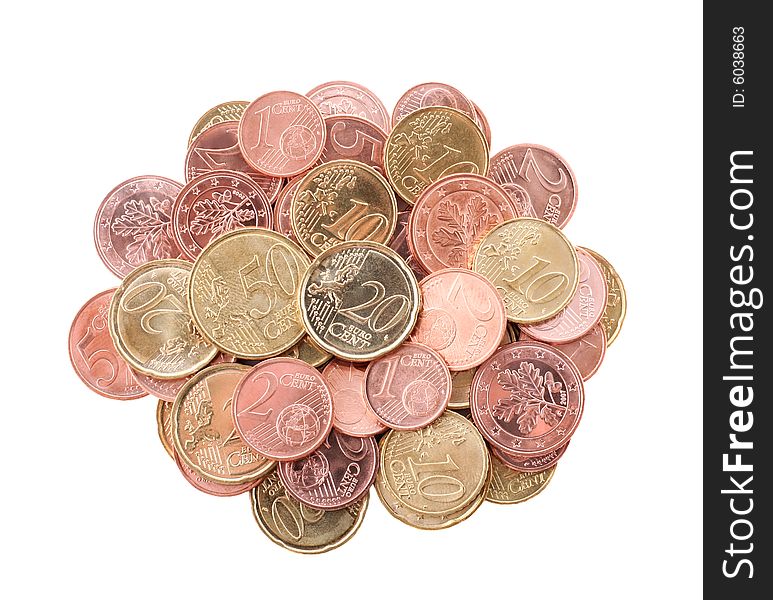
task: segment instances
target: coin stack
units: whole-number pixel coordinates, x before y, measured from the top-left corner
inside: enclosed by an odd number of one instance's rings
[[[252,102],[226,102],[204,113],[192,130],[185,159],[185,185],[161,176],[135,176],[110,191],[98,209],[93,231],[100,259],[123,283],[90,299],[77,314],[70,330],[69,347],[73,368],[87,386],[105,397],[124,400],[156,396],[159,437],[185,479],[198,490],[221,497],[250,492],[252,510],[261,529],[275,542],[297,552],[321,552],[341,545],[355,533],[365,513],[372,484],[387,511],[400,521],[422,529],[444,529],[469,517],[485,500],[506,505],[523,501],[544,490],[580,421],[584,403],[583,383],[595,373],[621,328],[626,308],[623,284],[613,266],[596,251],[572,245],[562,231],[576,208],[575,174],[554,150],[534,144],[516,144],[490,156],[491,131],[480,108],[452,86],[435,82],[414,86],[399,99],[390,117],[383,103],[363,85],[339,81],[320,85],[305,95],[284,91],[269,92]]]

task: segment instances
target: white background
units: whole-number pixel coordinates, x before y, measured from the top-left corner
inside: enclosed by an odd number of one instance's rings
[[[640,9],[618,2],[474,2],[457,5],[421,2],[295,2],[149,3],[17,2],[2,17],[2,261],[2,472],[2,582],[4,597],[148,598],[263,597],[399,596],[533,598],[597,598],[698,597],[701,571],[701,251],[701,8],[699,2],[650,2]],[[628,289],[629,313],[622,333],[586,390],[587,405],[582,423],[550,486],[538,497],[517,507],[485,504],[469,521],[443,532],[419,532],[389,517],[374,494],[361,531],[344,547],[322,556],[297,556],[271,543],[254,524],[246,496],[220,499],[189,489],[157,441],[154,399],[122,403],[95,396],[72,374],[66,351],[69,323],[85,299],[119,282],[99,261],[92,242],[92,222],[99,202],[115,184],[137,174],[155,173],[181,180],[188,132],[201,113],[223,100],[252,99],[271,89],[305,90],[332,79],[356,80],[373,89],[390,109],[405,89],[423,81],[445,81],[459,88],[481,106],[493,126],[493,151],[518,142],[537,142],[558,150],[574,168],[579,184],[579,208],[565,231],[575,243],[599,250],[616,265]]]

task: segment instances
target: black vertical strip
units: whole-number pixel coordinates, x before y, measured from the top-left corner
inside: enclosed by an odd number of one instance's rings
[[[704,390],[704,596],[739,599],[773,598],[773,551],[768,516],[773,507],[770,496],[771,480],[770,465],[773,460],[773,429],[770,418],[772,398],[768,377],[773,370],[766,347],[771,342],[768,303],[773,303],[771,248],[770,181],[773,171],[770,149],[771,75],[771,32],[763,13],[765,2],[704,3]]]

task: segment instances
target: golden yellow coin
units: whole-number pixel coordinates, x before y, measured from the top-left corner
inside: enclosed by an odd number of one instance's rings
[[[496,457],[492,455],[491,460],[492,475],[486,493],[486,499],[492,502],[500,504],[516,504],[527,500],[539,494],[550,483],[556,468],[556,464],[540,472],[520,472],[509,468]]]
[[[309,337],[324,350],[342,359],[356,362],[372,360],[393,350],[403,342],[415,325],[421,305],[419,288],[415,275],[402,258],[390,248],[371,242],[347,242],[326,250],[313,261],[300,284],[300,312]]]
[[[174,458],[173,449],[171,411],[172,407],[172,403],[160,399],[157,406],[156,415],[157,426],[159,438],[164,448],[171,458]]]
[[[596,252],[587,248],[581,248],[592,256],[597,261],[603,272],[607,283],[608,291],[608,296],[601,322],[607,336],[607,346],[610,346],[618,336],[626,314],[627,307],[626,294],[622,279],[608,260]]]
[[[253,515],[262,531],[275,543],[291,551],[308,554],[322,553],[338,547],[348,541],[358,530],[362,522],[368,505],[369,497],[367,496],[346,508],[328,511],[307,507],[288,495],[275,470],[250,492]]]
[[[187,288],[192,266],[189,262],[173,259],[166,259],[146,263],[129,273],[114,294],[110,305],[108,322],[110,333],[117,351],[131,367],[142,373],[161,379],[173,379],[187,376],[206,366],[217,355],[217,348],[206,340],[195,326],[188,309]]]
[[[226,484],[237,484],[258,479],[273,469],[274,462],[256,453],[240,437],[235,426],[233,414],[233,397],[235,390],[250,367],[245,365],[225,363],[211,366],[194,375],[181,389],[172,407],[172,433],[173,447],[179,458],[197,474],[210,481]]]
[[[417,431],[390,431],[384,439],[379,472],[387,489],[412,511],[427,515],[441,515],[461,510],[470,504],[483,488],[489,473],[489,452],[483,439],[474,424],[460,415],[447,410],[441,417],[429,425]]]
[[[224,122],[238,122],[249,103],[245,101],[233,101],[220,104],[210,109],[200,117],[194,126],[189,137],[188,145],[189,147],[199,135],[214,125]]]
[[[543,321],[557,314],[571,301],[579,283],[579,266],[576,250],[560,229],[543,220],[527,217],[521,217],[499,224],[487,233],[479,245],[474,257],[473,270],[482,275],[492,282],[503,299],[508,319],[517,323],[534,323]]]
[[[486,496],[486,487],[468,505],[458,510],[436,515],[423,514],[413,510],[401,501],[387,489],[382,478],[378,475],[374,486],[383,505],[392,516],[405,523],[418,529],[431,530],[438,530],[447,528],[457,524],[469,518],[481,505]]]
[[[382,175],[369,166],[350,160],[334,160],[315,167],[303,178],[294,195],[291,204],[292,227],[300,244],[310,255],[314,256],[345,241],[367,240],[384,244],[390,240],[396,224],[397,206],[394,192]]]
[[[298,310],[298,285],[309,264],[309,258],[296,244],[281,234],[261,228],[246,228],[230,232],[212,241],[201,253],[194,264],[190,280],[189,300],[191,313],[200,331],[223,351],[241,358],[258,359],[274,356],[286,351],[299,342],[304,333]]]
[[[457,173],[485,174],[488,168],[489,156],[487,143],[481,130],[468,116],[457,110],[445,107],[428,107],[415,111],[395,125],[386,142],[384,161],[387,177],[399,195],[412,205],[422,191],[432,183],[445,176]]]

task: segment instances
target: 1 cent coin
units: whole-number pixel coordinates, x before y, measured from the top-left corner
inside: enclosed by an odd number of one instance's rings
[[[238,138],[241,154],[252,167],[262,173],[276,177],[290,177],[304,172],[317,162],[323,150],[326,134],[322,115],[316,105],[305,96],[290,91],[274,91],[259,97],[247,107],[239,123]]]
[[[324,442],[332,427],[333,414],[331,393],[326,381],[317,370],[300,360],[282,357],[265,360],[254,367],[245,375],[236,392],[233,410],[238,433],[254,450],[264,456],[278,460],[296,460],[312,453]]]
[[[370,363],[367,368],[365,376],[365,395],[370,407],[381,422],[395,430],[416,430],[426,426],[436,420],[446,409],[451,393],[451,377],[448,368],[441,357],[434,351],[424,345],[413,343],[404,343],[392,352]]]
[[[365,377],[366,367],[360,364],[333,359],[322,372],[330,387],[333,400],[333,426],[338,430],[349,435],[357,437],[366,437],[376,435],[386,431],[387,427],[380,422],[368,404],[365,395]]]

